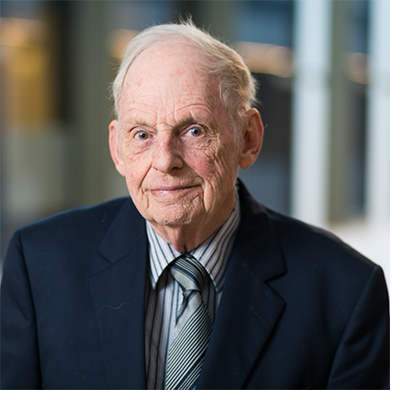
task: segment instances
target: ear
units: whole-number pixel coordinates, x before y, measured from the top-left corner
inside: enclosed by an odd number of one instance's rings
[[[251,108],[246,113],[243,129],[243,140],[241,152],[239,156],[239,164],[241,168],[245,169],[251,166],[255,161],[261,149],[263,138],[264,131],[264,127],[258,110]]]
[[[113,120],[109,125],[109,145],[110,153],[116,169],[123,176],[125,176],[125,166],[121,152],[120,143],[119,133],[118,122],[117,120]]]

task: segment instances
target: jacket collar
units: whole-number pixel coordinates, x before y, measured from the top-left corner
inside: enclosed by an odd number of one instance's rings
[[[99,252],[94,263],[96,265],[93,275],[88,279],[94,303],[109,389],[146,389],[144,323],[144,315],[147,257],[147,240],[144,221],[135,208],[131,200],[127,199],[112,223],[99,248]]]
[[[239,191],[241,210],[241,222],[228,267],[223,293],[200,378],[197,385],[197,389],[239,389],[243,387],[260,352],[283,311],[286,302],[268,286],[268,281],[285,273],[285,265],[271,221],[265,208],[253,199],[243,184],[239,181]],[[148,258],[148,245],[144,221],[133,205],[129,198],[119,212],[104,238],[99,250],[99,255],[94,273],[89,281],[95,307],[109,385],[110,389],[146,389],[144,324],[145,318],[144,308]]]
[[[243,387],[258,356],[284,309],[286,302],[268,286],[268,281],[285,273],[286,269],[281,250],[270,219],[265,208],[253,199],[244,186],[240,183],[240,196],[242,217],[238,235],[228,267],[226,282],[223,294],[214,325],[201,374],[197,385],[197,389],[239,389]]]

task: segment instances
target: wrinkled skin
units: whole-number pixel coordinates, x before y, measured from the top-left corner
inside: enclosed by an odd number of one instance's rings
[[[119,105],[118,119],[111,122],[109,128],[110,151],[118,172],[125,177],[130,196],[142,216],[149,221],[157,233],[170,243],[179,251],[190,251],[216,231],[229,216],[233,208],[235,185],[238,167],[247,168],[255,161],[262,143],[263,127],[258,111],[254,109],[247,110],[241,126],[235,134],[229,115],[221,103],[216,79],[203,72],[196,62],[200,56],[192,44],[179,39],[174,45],[153,47],[142,53],[132,64],[126,75]]]

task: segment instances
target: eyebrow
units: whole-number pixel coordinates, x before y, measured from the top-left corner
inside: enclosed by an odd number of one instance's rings
[[[206,112],[202,111],[204,112],[198,112],[193,115],[192,113],[183,117],[183,118],[177,121],[176,127],[181,128],[181,127],[195,123],[199,124],[204,125],[210,128],[215,128],[216,123],[215,118],[215,116],[211,113]]]
[[[191,124],[196,123],[205,124],[205,122],[203,118],[198,118],[196,119],[192,117],[194,116],[189,116],[180,121],[178,121],[177,126],[180,127],[186,126]]]
[[[176,124],[171,128],[176,129],[180,129],[186,126],[197,123],[198,124],[207,126],[211,128],[215,126],[214,120],[198,116],[196,118],[190,115],[180,120],[178,120]],[[137,126],[150,127],[154,129],[155,124],[151,123],[153,122],[146,121],[139,116],[138,117],[134,117],[128,120],[122,124],[122,129],[127,131],[131,130],[133,126]]]
[[[148,127],[152,127],[153,124],[149,124],[149,121],[145,121],[139,117],[137,118],[130,118],[123,122],[121,125],[123,131],[129,131],[133,129],[133,127],[138,126]]]

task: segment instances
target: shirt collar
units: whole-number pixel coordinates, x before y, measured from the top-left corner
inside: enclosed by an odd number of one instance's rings
[[[222,290],[227,266],[240,221],[240,206],[238,193],[236,189],[234,209],[226,222],[212,235],[196,248],[191,253],[206,269],[218,293]],[[159,278],[163,272],[172,261],[183,254],[173,248],[173,246],[167,242],[153,230],[150,223],[146,221],[147,236],[149,241],[150,265],[150,274],[152,287],[155,288]]]

